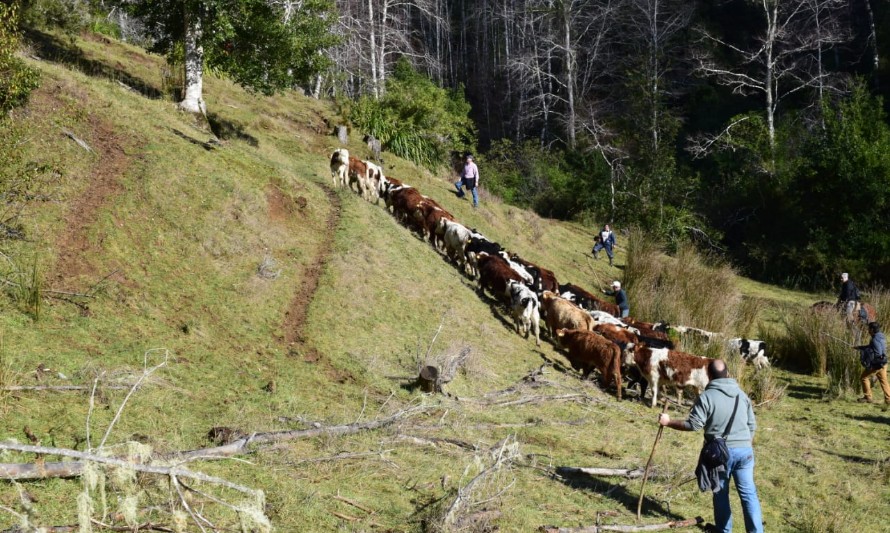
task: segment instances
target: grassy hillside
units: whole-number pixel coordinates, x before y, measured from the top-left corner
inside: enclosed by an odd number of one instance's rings
[[[107,442],[141,441],[158,454],[207,446],[210,428],[226,427],[242,434],[370,421],[421,404],[426,410],[386,428],[342,437],[320,436],[261,448],[239,460],[191,462],[189,467],[265,491],[265,511],[278,531],[436,531],[459,494],[466,502],[453,513],[466,531],[531,531],[545,524],[569,526],[595,523],[598,512],[617,512],[602,521],[633,524],[640,482],[605,478],[569,479],[552,474],[555,466],[639,467],[645,464],[656,432],[656,411],[635,402],[620,402],[566,368],[566,360],[546,339],[540,348],[515,334],[510,319],[432,248],[397,223],[384,209],[329,186],[328,153],[337,146],[332,109],[295,93],[262,99],[214,77],[206,81],[208,109],[222,143],[207,143],[211,132],[162,96],[163,59],[103,37],[85,36],[72,44],[44,35],[28,61],[42,72],[42,86],[15,118],[28,127],[27,155],[62,171],[45,201],[28,206],[27,241],[7,242],[4,253],[23,272],[37,270],[43,295],[39,318],[10,298],[0,298],[0,379],[4,385],[89,385],[100,378],[92,410],[90,392],[18,391],[0,395],[0,438],[27,442],[25,427],[41,444],[85,450],[88,418],[94,448],[124,401],[129,385],[167,353],[170,359],[129,400]],[[769,531],[879,531],[883,522],[878,510],[890,495],[883,442],[890,417],[873,406],[823,400],[821,379],[775,370],[788,387],[785,399],[758,409],[757,477]],[[437,199],[460,220],[572,282],[594,289],[622,276],[626,248],[619,247],[615,269],[590,259],[591,229],[547,220],[484,196],[479,210],[452,194],[448,176],[433,176],[386,154],[386,171]],[[654,466],[665,476],[647,487],[646,524],[699,515],[711,518],[710,499],[684,480],[693,469],[701,437],[667,431],[659,447]],[[79,480],[49,480],[20,484],[33,502],[28,513],[38,525],[76,524]],[[137,479],[139,520],[172,525],[184,509],[172,489],[145,477]],[[424,361],[444,361],[463,352],[470,356],[444,395],[427,396],[403,386]],[[739,280],[742,293],[765,301],[763,324],[818,298]],[[220,527],[237,527],[238,519],[208,496],[190,492],[187,501]],[[108,483],[108,514],[97,505],[94,517],[119,524],[125,484]],[[0,505],[20,513],[27,512],[17,487],[0,484]],[[33,454],[3,453],[1,462],[33,462]],[[21,522],[14,514],[0,512],[2,530]],[[504,467],[477,478],[498,459],[513,457]],[[350,151],[368,156],[354,131]],[[68,131],[92,147],[86,152],[62,131]],[[183,529],[199,530],[192,520]]]

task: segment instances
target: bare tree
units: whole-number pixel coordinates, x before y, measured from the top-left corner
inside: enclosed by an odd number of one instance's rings
[[[823,84],[827,75],[814,58],[814,52],[835,39],[818,30],[815,20],[825,20],[814,15],[814,1],[810,0],[758,0],[753,2],[761,16],[762,25],[758,34],[750,46],[734,44],[704,29],[699,30],[704,46],[696,52],[697,69],[701,74],[716,79],[718,83],[729,87],[739,95],[762,95],[770,147],[775,148],[775,116],[779,103],[785,98],[804,89],[818,87]],[[736,59],[733,64],[725,65],[720,62],[706,49],[715,46]],[[827,6],[832,0],[823,0],[815,3],[820,6]]]

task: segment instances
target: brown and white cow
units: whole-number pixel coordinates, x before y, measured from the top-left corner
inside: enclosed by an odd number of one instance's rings
[[[387,198],[388,203],[392,208],[393,214],[398,221],[405,221],[409,219],[416,208],[423,200],[423,195],[413,187],[407,186],[393,189],[389,194]]]
[[[625,353],[625,364],[635,364],[652,389],[652,397],[651,406],[655,406],[657,402],[658,389],[659,383],[664,382],[675,385],[681,395],[685,387],[690,386],[695,387],[700,395],[709,382],[707,368],[712,359],[698,356],[665,348],[652,348],[644,345],[635,346],[632,355]],[[640,394],[642,399],[645,391]]]
[[[330,167],[332,175],[333,185],[336,187],[342,187],[346,185],[348,181],[349,160],[350,158],[348,150],[344,148],[334,150],[331,156]]]
[[[537,295],[531,289],[520,282],[513,280],[509,280],[507,285],[507,289],[511,302],[511,307],[517,333],[523,334],[527,340],[530,332],[534,334],[537,346],[540,346],[540,304]]]
[[[569,301],[560,297],[549,291],[544,291],[541,296],[542,307],[544,311],[545,321],[553,339],[558,339],[556,334],[558,329],[577,329],[592,330],[594,323],[590,315]]]
[[[378,202],[380,195],[379,193],[380,185],[385,179],[382,167],[369,161],[364,161],[368,169],[367,182],[367,190],[369,198],[376,203]]]
[[[582,373],[585,380],[595,367],[603,377],[604,387],[613,382],[617,390],[617,399],[622,400],[621,351],[617,345],[605,338],[588,330],[559,328],[557,332],[557,337],[562,345],[566,347],[568,352],[568,359],[574,369]]]
[[[363,198],[370,201],[369,180],[369,168],[365,162],[352,156],[349,156],[349,186],[352,191],[354,183],[356,185],[355,192],[359,193]]]
[[[667,333],[668,326],[662,323],[651,323],[628,317],[624,319],[626,325],[637,330],[640,341],[645,342],[648,346],[653,347],[674,349],[675,345]]]
[[[533,276],[534,280],[533,287],[536,292],[540,293],[545,291],[557,292],[559,286],[555,274],[551,271],[535,264],[522,258],[516,254],[511,254],[510,258],[514,261],[520,264]]]
[[[522,278],[514,271],[510,267],[504,259],[498,256],[481,253],[477,260],[477,268],[479,272],[479,286],[478,290],[482,295],[487,288],[491,294],[500,301],[510,304],[507,290],[508,282],[512,280],[522,283]]]
[[[440,221],[440,226],[437,231],[442,230],[446,253],[451,261],[456,262],[466,273],[466,260],[464,252],[467,245],[472,235],[472,231],[456,221],[442,218]]]

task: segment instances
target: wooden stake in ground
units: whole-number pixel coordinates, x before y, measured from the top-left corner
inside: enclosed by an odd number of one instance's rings
[[[641,521],[641,511],[644,494],[644,490],[649,473],[651,465],[657,445],[663,432],[664,426],[660,425],[648,460],[644,472],[637,509],[637,520]],[[667,397],[666,399],[665,397],[663,406],[662,415],[666,412],[668,405]]]

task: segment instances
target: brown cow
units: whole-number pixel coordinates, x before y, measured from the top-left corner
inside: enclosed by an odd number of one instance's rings
[[[567,300],[558,296],[550,291],[544,291],[541,298],[542,306],[545,312],[545,322],[550,332],[553,339],[557,339],[557,329],[583,329],[589,331],[593,329],[594,321],[590,315]]]
[[[392,206],[393,214],[397,220],[404,221],[410,216],[419,204],[423,201],[423,197],[417,189],[409,186],[402,186],[404,187],[392,190],[387,197],[388,205]]]
[[[662,323],[649,323],[629,317],[625,317],[624,321],[629,327],[633,327],[639,331],[638,336],[641,341],[652,347],[675,349],[675,345],[669,337],[667,333],[667,326]]]
[[[613,382],[617,390],[617,397],[620,401],[622,397],[621,356],[621,350],[617,345],[601,336],[588,330],[559,328],[557,332],[557,336],[568,351],[568,359],[574,369],[582,373],[585,380],[595,367],[603,377],[603,387]]]
[[[513,280],[523,283],[522,278],[514,271],[510,267],[508,263],[502,258],[498,256],[481,253],[477,260],[477,267],[480,275],[478,292],[483,295],[486,288],[497,300],[510,304],[510,299],[508,289],[508,281]]]
[[[362,195],[363,198],[370,201],[369,180],[369,168],[365,162],[352,156],[349,156],[349,187],[353,190],[353,184],[356,184],[356,192]]]
[[[658,387],[660,380],[666,380],[677,387],[680,396],[686,386],[694,386],[700,395],[710,381],[707,372],[708,365],[713,359],[698,356],[665,348],[652,348],[644,345],[635,346],[632,356],[625,354],[625,364],[635,364],[652,389],[652,396],[651,407],[655,406],[657,402]],[[641,395],[642,400],[646,390],[642,390]]]
[[[430,199],[425,197],[424,200],[415,210],[413,214],[415,222],[424,238],[429,240],[437,249],[441,249],[444,244],[444,226],[441,222],[442,219],[454,221],[454,217],[450,213],[443,209]]]

